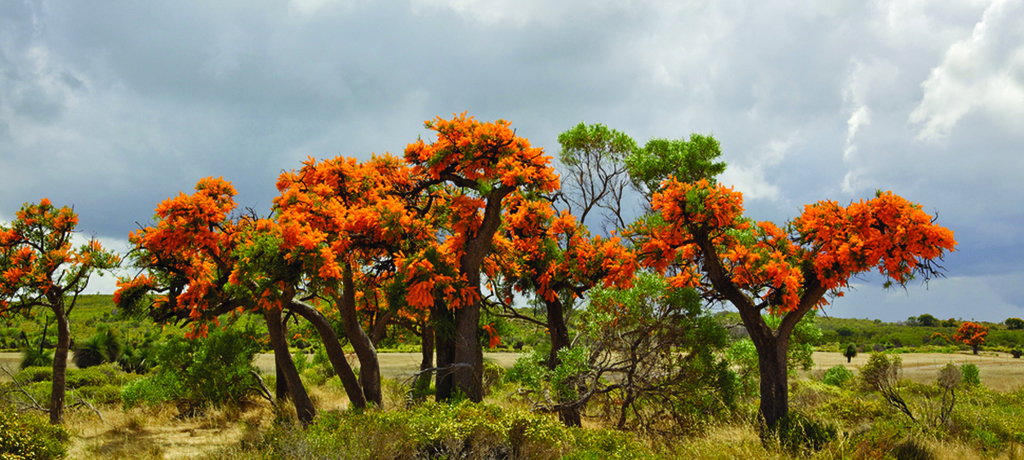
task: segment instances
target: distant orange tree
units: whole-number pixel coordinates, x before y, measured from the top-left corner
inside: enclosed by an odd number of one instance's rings
[[[937,225],[921,206],[889,192],[878,192],[873,199],[844,206],[831,200],[806,206],[803,213],[783,227],[743,217],[742,194],[706,178],[695,182],[682,182],[672,177],[652,197],[653,214],[631,228],[640,246],[640,260],[649,267],[671,274],[669,281],[674,288],[696,288],[708,301],[729,302],[737,309],[758,353],[760,378],[760,414],[767,428],[773,429],[788,413],[787,352],[791,335],[798,322],[812,309],[826,305],[830,297],[841,296],[852,276],[874,270],[888,278],[886,285],[904,285],[917,277],[928,279],[941,273],[942,268],[934,262],[956,246],[952,231]],[[771,327],[764,319],[763,312],[782,317],[777,328]]]
[[[965,344],[972,347],[973,354],[977,355],[979,347],[984,344],[989,328],[981,324],[965,321],[961,325],[954,335],[954,340]]]
[[[49,414],[52,425],[62,423],[65,399],[67,358],[70,342],[69,316],[79,296],[87,287],[90,276],[94,273],[115,268],[121,262],[116,254],[104,250],[98,241],[94,239],[76,249],[71,242],[79,218],[70,207],[56,207],[45,197],[37,204],[26,203],[17,214],[14,222],[9,226],[0,226],[0,317],[31,314],[35,307],[47,309],[54,314],[57,326],[57,342],[53,360],[53,374]]]

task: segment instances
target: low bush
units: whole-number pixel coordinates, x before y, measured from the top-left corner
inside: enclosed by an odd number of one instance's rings
[[[489,404],[463,401],[455,404],[427,403],[406,410],[333,413],[322,414],[305,432],[291,425],[278,425],[268,431],[259,449],[266,458],[296,459],[301,458],[463,458],[604,459],[650,458],[650,451],[630,433],[615,430],[567,428],[550,416]]]
[[[963,378],[963,384],[970,387],[981,386],[980,371],[977,365],[969,363],[961,365],[961,371]]]
[[[165,402],[171,402],[184,412],[191,412],[207,405],[217,406],[240,403],[249,399],[257,393],[258,386],[250,372],[257,370],[252,361],[261,348],[255,329],[251,325],[243,329],[229,328],[225,330],[215,329],[205,339],[189,340],[171,337],[157,353],[157,373],[123,386],[121,396],[125,407],[133,407],[143,403],[151,406]]]
[[[63,427],[50,425],[47,420],[41,417],[27,414],[19,415],[9,409],[0,409],[0,459],[6,460],[11,459],[38,460],[57,459],[66,457],[69,434]]]
[[[837,387],[842,387],[848,383],[854,376],[853,372],[841,365],[837,365],[827,370],[822,378],[823,383]]]

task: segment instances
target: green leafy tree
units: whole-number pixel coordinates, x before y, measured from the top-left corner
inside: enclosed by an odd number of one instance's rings
[[[850,343],[843,352],[843,356],[847,358],[849,364],[852,360],[852,358],[856,357],[858,353],[857,348],[854,344]]]
[[[932,315],[928,314],[923,314],[917,317],[917,322],[919,326],[926,327],[938,327],[942,322]]]
[[[119,265],[119,256],[103,249],[96,238],[77,248],[73,247],[72,238],[78,223],[78,217],[70,207],[57,208],[45,197],[37,204],[25,203],[10,226],[0,226],[0,316],[27,315],[37,308],[49,310],[56,319],[57,340],[53,361],[53,378],[49,414],[51,424],[61,423],[64,409],[67,361],[70,342],[69,316],[79,296],[86,288],[92,274],[112,269]]]
[[[1005,320],[1005,325],[1011,330],[1019,330],[1024,329],[1024,320],[1015,317],[1013,318],[1009,318]]]

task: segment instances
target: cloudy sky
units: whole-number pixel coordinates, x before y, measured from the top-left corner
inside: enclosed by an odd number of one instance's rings
[[[884,290],[870,277],[825,311],[832,316],[899,320],[919,314],[994,321],[1024,314],[1024,251],[1020,239],[1024,208],[1024,0],[747,1],[333,0],[118,2],[4,0],[0,4],[0,220],[10,220],[22,203],[48,197],[58,204],[73,205],[81,217],[80,229],[123,251],[128,232],[150,221],[155,205],[207,176],[222,176],[236,184],[240,204],[267,211],[279,172],[297,168],[305,157],[368,156],[372,152],[398,152],[425,132],[423,120],[465,111],[482,120],[509,119],[520,134],[556,155],[558,133],[582,121],[607,124],[643,142],[652,137],[687,137],[694,132],[715,134],[730,165],[722,180],[743,192],[750,217],[781,222],[798,214],[804,204],[827,198],[844,203],[871,196],[876,189],[892,190],[939,214],[939,223],[953,229],[960,245],[946,260],[948,278],[904,290]]]

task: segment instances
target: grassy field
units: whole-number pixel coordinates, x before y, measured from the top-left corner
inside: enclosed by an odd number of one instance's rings
[[[81,459],[120,458],[217,458],[223,454],[259,442],[278,416],[268,403],[258,402],[247,407],[209,410],[195,417],[181,417],[173,407],[135,408],[126,411],[117,406],[99,406],[97,412],[80,408],[69,411],[68,427],[73,435],[68,458]],[[1020,390],[1024,383],[1024,361],[993,353],[977,355],[966,353],[920,353],[902,355],[905,377],[920,384],[933,384],[937,370],[948,362],[977,364],[984,387],[1003,393]],[[728,423],[715,426],[701,437],[685,440],[672,447],[672,458],[725,458],[751,456],[762,458],[793,458],[786,454],[767,451],[761,447],[756,431],[749,423]],[[417,369],[420,357],[419,353],[383,353],[379,357],[385,382],[385,406],[392,408],[404,406],[406,388],[399,383]],[[322,412],[343,411],[348,408],[348,401],[339,385],[329,385],[309,387],[311,397]],[[981,450],[948,440],[927,438],[926,445],[944,459],[994,458]],[[801,374],[797,380],[812,380],[832,366],[841,365],[855,371],[867,361],[869,355],[861,354],[849,363],[839,353],[815,353],[816,369]],[[511,353],[487,353],[484,358],[508,368],[519,355]],[[261,354],[255,362],[264,374],[273,375],[273,355]],[[999,458],[1018,458],[1024,453],[1019,444],[1001,447]],[[16,369],[17,353],[2,353],[0,364]],[[490,399],[494,403],[518,407],[507,394],[502,400]],[[585,420],[585,426],[598,429],[607,423],[598,420]],[[854,447],[846,446],[845,453]]]

